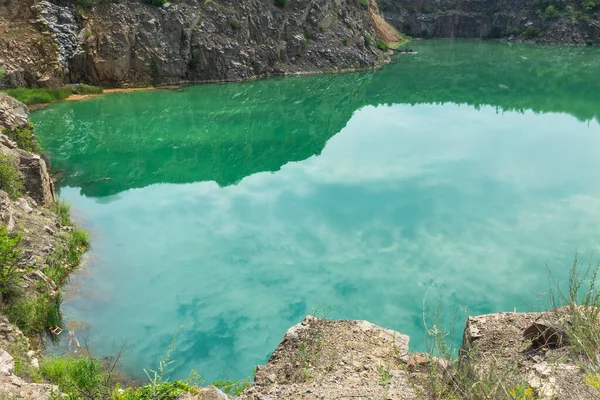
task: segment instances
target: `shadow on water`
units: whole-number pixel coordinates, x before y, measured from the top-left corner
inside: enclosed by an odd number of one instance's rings
[[[51,154],[54,169],[64,169],[68,172],[61,185],[81,188],[82,194],[91,197],[109,196],[131,188],[138,188],[157,183],[184,183],[200,181],[215,181],[221,186],[231,185],[256,172],[275,171],[288,162],[303,160],[322,151],[327,141],[344,127],[355,111],[367,105],[453,103],[475,106],[495,105],[499,112],[532,110],[541,113],[568,113],[583,121],[600,120],[600,81],[596,80],[600,64],[600,51],[596,48],[476,42],[431,42],[410,43],[420,54],[397,56],[393,64],[380,71],[341,75],[261,80],[249,83],[187,87],[183,92],[167,91],[139,92],[108,95],[104,98],[76,103],[64,103],[36,112],[32,117],[38,126],[43,145]]]

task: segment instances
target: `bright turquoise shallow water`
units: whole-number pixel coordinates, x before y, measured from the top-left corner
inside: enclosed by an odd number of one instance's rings
[[[424,350],[423,301],[431,284],[426,309],[435,308],[440,298],[452,316],[459,299],[457,341],[466,315],[502,311],[526,311],[546,305],[548,286],[546,263],[557,279],[564,280],[576,251],[586,260],[600,255],[600,60],[598,48],[550,47],[496,43],[411,42],[420,55],[402,57],[382,71],[348,75],[274,79],[241,84],[195,86],[183,90],[115,94],[84,102],[59,104],[33,114],[44,148],[51,153],[54,169],[66,169],[60,195],[72,203],[75,216],[92,234],[93,246],[85,267],[73,276],[63,310],[69,318],[91,323],[83,333],[96,355],[105,356],[125,339],[132,346],[122,365],[128,372],[143,378],[142,368],[154,368],[180,326],[175,352],[175,377],[184,377],[194,368],[207,380],[248,376],[255,364],[264,363],[287,329],[320,305],[331,308],[329,317],[363,319],[411,334],[414,349]]]

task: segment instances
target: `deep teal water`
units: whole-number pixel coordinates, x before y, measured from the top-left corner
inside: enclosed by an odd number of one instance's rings
[[[67,170],[59,193],[72,204],[76,219],[92,233],[93,245],[84,268],[77,272],[66,289],[64,311],[68,318],[91,324],[81,332],[97,355],[104,357],[126,340],[131,347],[121,364],[126,371],[143,379],[143,368],[155,368],[178,329],[173,377],[184,377],[194,368],[207,380],[248,376],[255,364],[264,363],[287,329],[318,307],[329,307],[329,317],[363,319],[410,334],[415,350],[426,350],[423,320],[442,302],[449,323],[456,315],[455,340],[459,341],[465,316],[498,311],[526,311],[547,306],[548,266],[557,280],[564,281],[577,251],[584,261],[600,259],[600,53],[597,48],[470,42],[429,41],[410,43],[420,54],[401,57],[382,71],[346,75],[275,79],[247,83],[188,87],[181,92],[160,91],[113,94],[84,102],[58,104],[32,115],[43,146],[51,155],[54,168]]]

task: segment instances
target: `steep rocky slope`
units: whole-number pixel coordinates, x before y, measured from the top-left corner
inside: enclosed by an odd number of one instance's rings
[[[0,281],[0,398],[19,399],[48,399],[56,387],[46,384],[28,383],[29,372],[39,368],[36,349],[40,349],[45,330],[55,328],[59,325],[50,326],[50,312],[60,304],[59,287],[66,279],[67,273],[77,266],[82,250],[73,240],[74,227],[65,225],[65,215],[60,216],[50,209],[55,200],[54,186],[43,159],[38,155],[22,149],[8,136],[20,129],[32,129],[29,124],[27,107],[0,92],[0,154],[2,161],[0,168],[0,225],[1,229]],[[21,181],[23,185],[18,194],[13,190],[10,194],[2,189],[15,188],[9,184],[14,181]],[[60,330],[55,330],[53,334],[60,334]],[[22,332],[16,325],[24,327]]]
[[[380,7],[385,19],[402,32],[416,37],[451,38],[475,38],[479,39],[504,38],[531,40],[542,42],[555,42],[585,44],[600,42],[600,22],[598,16],[600,9],[594,2],[567,0],[380,0]],[[591,8],[583,8],[584,3],[596,5]],[[557,11],[547,13],[548,6],[552,7]]]
[[[48,172],[45,161],[38,155],[18,148],[16,143],[9,139],[3,132],[4,129],[11,130],[26,128],[30,130],[28,117],[29,112],[26,106],[6,95],[0,93],[0,152],[11,157],[16,163],[24,183],[27,194],[39,204],[43,206],[50,206],[54,201],[54,186]]]
[[[376,2],[366,8],[357,1],[328,0],[316,2],[309,0],[296,0],[283,7],[275,6],[273,0],[184,0],[156,7],[137,0],[105,1],[97,0],[79,3],[75,0],[7,0],[0,4],[0,65],[5,64],[9,86],[54,86],[66,82],[85,82],[104,85],[222,81],[234,81],[266,76],[293,73],[309,73],[371,68],[387,60],[387,55],[377,47],[377,39],[398,39],[379,16]],[[83,3],[93,6],[84,8]]]

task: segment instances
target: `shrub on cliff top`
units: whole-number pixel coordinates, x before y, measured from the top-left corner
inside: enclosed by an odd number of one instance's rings
[[[0,189],[6,192],[11,198],[15,199],[19,197],[23,188],[23,183],[20,177],[14,160],[10,156],[0,152]]]
[[[41,149],[33,132],[34,127],[32,123],[27,124],[29,125],[23,127],[12,130],[6,129],[4,131],[5,134],[17,143],[17,146],[21,149],[34,153],[39,154],[41,153]]]

